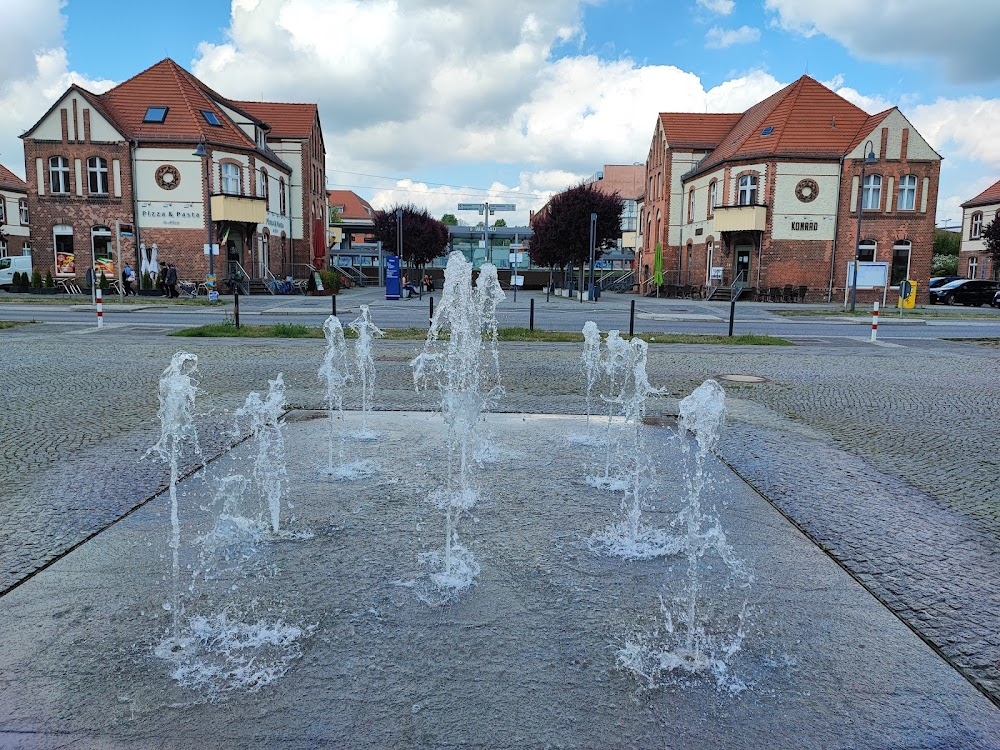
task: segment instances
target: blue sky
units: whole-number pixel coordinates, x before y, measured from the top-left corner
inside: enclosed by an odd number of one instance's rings
[[[237,98],[319,102],[326,140],[328,186],[352,189],[379,206],[409,200],[439,215],[462,201],[517,202],[519,221],[550,194],[610,164],[644,161],[657,111],[741,111],[806,72],[871,113],[896,104],[944,157],[938,219],[958,220],[958,204],[1000,179],[1000,58],[992,52],[1000,27],[995,0],[908,0],[818,2],[814,0],[505,0],[177,0],[161,5],[107,0],[0,0],[0,17],[14,19],[14,41],[0,50],[0,162],[23,175],[23,159],[17,139],[72,81],[99,92],[169,55],[224,94]]]

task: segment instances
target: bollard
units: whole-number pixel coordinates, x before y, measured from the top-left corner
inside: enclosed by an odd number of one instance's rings
[[[332,316],[335,317],[337,316],[337,294],[331,295],[332,303]]]
[[[534,298],[530,298],[529,303],[529,330],[532,331],[534,330]]]
[[[99,329],[103,327],[103,292],[100,288],[96,288],[96,300],[97,322],[97,326]]]
[[[629,335],[630,337],[634,336],[634,330],[635,308],[635,299],[631,300],[630,309]]]
[[[878,301],[875,301],[873,310],[872,319],[872,323],[871,336],[870,340],[872,343],[876,342],[877,336],[878,317],[879,311],[879,305]]]
[[[735,310],[738,293],[734,291],[731,295],[730,314],[729,323],[728,336],[732,338],[734,329]]]
[[[434,301],[433,296],[429,296],[429,325],[433,323],[434,309]]]
[[[235,326],[238,330],[240,328],[239,305],[239,292],[238,287],[234,292],[234,318]]]

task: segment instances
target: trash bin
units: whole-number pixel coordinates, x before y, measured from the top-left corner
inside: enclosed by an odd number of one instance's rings
[[[907,279],[900,284],[898,289],[899,293],[899,299],[897,302],[897,308],[901,307],[905,309],[913,309],[915,306],[917,290],[917,285],[915,281]]]

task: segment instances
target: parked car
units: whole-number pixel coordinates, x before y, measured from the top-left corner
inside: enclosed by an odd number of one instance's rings
[[[928,289],[932,290],[945,284],[964,278],[965,277],[954,275],[952,276],[948,276],[930,277],[928,284]]]
[[[968,279],[959,279],[930,290],[930,303],[940,302],[946,304],[962,304],[968,306],[975,306],[992,303],[996,292],[1000,289],[1000,283],[986,280]]]
[[[992,306],[1000,309],[1000,289],[995,294],[991,303]]]

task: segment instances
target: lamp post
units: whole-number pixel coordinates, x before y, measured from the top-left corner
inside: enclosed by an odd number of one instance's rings
[[[595,253],[597,213],[591,213],[590,218],[590,232],[589,239],[590,261],[589,298],[591,302],[596,302],[595,289]]]
[[[208,242],[207,246],[208,260],[208,273],[211,278],[211,289],[215,290],[214,275],[214,254],[213,231],[211,209],[211,171],[209,161],[209,153],[205,146],[204,140],[198,144],[196,151],[192,154],[203,159],[205,164],[206,196],[206,220]]]
[[[866,156],[862,162],[860,175],[858,201],[856,228],[855,257],[852,278],[850,311],[855,312],[857,287],[858,267],[860,260],[860,246],[862,217],[863,213],[865,172],[866,166],[870,164],[875,164],[879,161],[874,154],[872,141],[868,140],[864,145],[863,152]]]
[[[402,263],[402,230],[403,208],[396,208],[397,230],[397,256]]]

